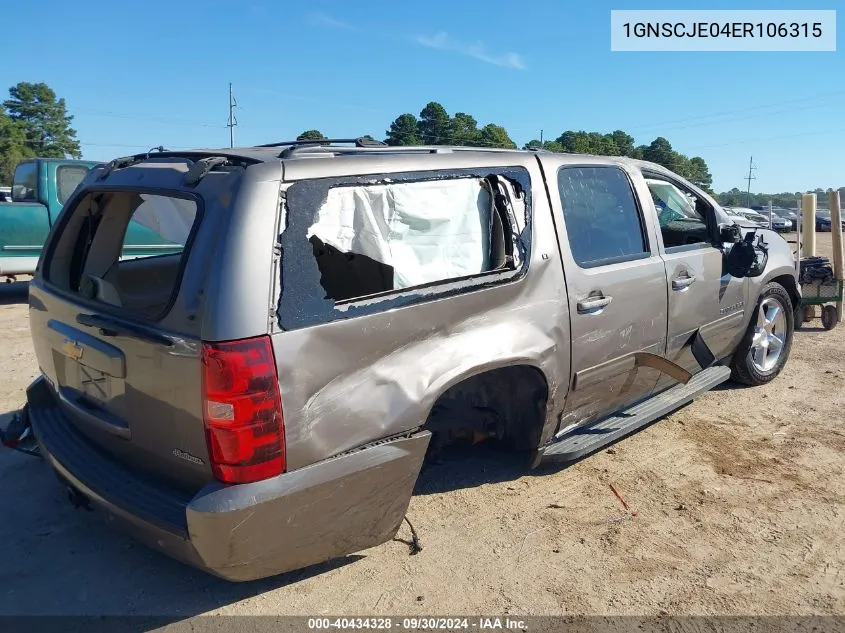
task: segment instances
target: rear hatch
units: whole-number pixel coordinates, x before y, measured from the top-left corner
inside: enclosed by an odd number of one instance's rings
[[[221,235],[225,235],[239,176],[236,172],[211,173],[193,187],[185,184],[190,162],[174,160],[169,163],[146,163],[119,170],[100,185],[95,176],[89,177],[65,209],[50,238],[30,293],[31,329],[39,365],[69,423],[95,445],[128,466],[188,490],[195,490],[214,479],[204,418],[204,387],[202,327],[204,302]]]

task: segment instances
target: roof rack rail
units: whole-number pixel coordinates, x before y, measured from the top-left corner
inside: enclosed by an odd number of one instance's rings
[[[325,146],[343,144],[351,144],[357,147],[374,147],[387,146],[384,142],[364,137],[358,137],[356,138],[313,139],[302,139],[257,145],[256,147],[264,148],[283,147],[287,147],[291,149],[302,147],[321,146]]]
[[[115,169],[123,169],[151,159],[179,159],[187,162],[191,174],[201,173],[200,180],[210,171],[225,164],[237,167],[243,167],[260,162],[260,159],[244,156],[230,155],[224,150],[220,151],[212,150],[168,150],[162,146],[151,148],[149,151],[114,159],[106,163],[101,163],[96,167],[100,167],[104,170],[98,177],[99,181],[105,180]]]

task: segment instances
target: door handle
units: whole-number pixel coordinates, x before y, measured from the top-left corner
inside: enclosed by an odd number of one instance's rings
[[[672,280],[672,286],[673,290],[684,290],[690,287],[696,280],[695,276],[684,276]]]
[[[578,302],[577,305],[577,312],[583,314],[588,314],[597,312],[610,304],[613,298],[609,296],[599,296],[597,297],[589,297]]]

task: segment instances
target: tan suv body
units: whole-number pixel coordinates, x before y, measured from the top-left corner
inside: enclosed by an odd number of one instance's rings
[[[48,240],[30,291],[31,329],[42,376],[29,388],[26,414],[44,455],[80,503],[93,503],[151,546],[230,580],[248,580],[295,569],[383,543],[397,533],[426,453],[461,438],[492,438],[531,455],[534,462],[577,459],[664,415],[729,377],[754,385],[776,377],[788,354],[798,296],[792,253],[783,238],[764,230],[744,240],[710,196],[662,167],[629,159],[465,148],[386,148],[358,141],[348,148],[335,143],[162,153],[124,158],[92,171],[66,205]],[[127,257],[122,242],[130,219],[156,230],[166,243],[155,257]]]

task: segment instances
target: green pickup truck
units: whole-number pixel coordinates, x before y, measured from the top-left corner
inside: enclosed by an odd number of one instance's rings
[[[101,163],[80,160],[36,158],[20,162],[15,169],[11,191],[12,202],[0,202],[0,277],[12,282],[17,275],[30,275],[34,273],[42,247],[63,206],[91,169]],[[123,244],[123,258],[146,257],[171,253],[180,250],[184,242],[171,231],[161,231],[158,221],[145,224],[134,220],[128,226]]]

